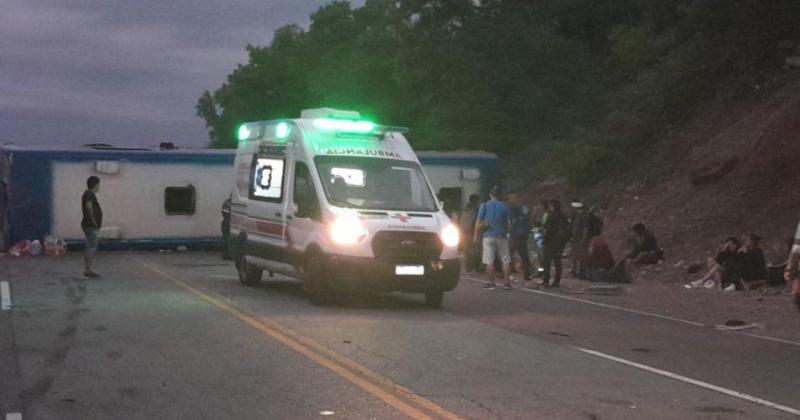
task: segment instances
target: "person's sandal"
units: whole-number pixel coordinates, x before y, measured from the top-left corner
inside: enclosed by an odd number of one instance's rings
[[[492,283],[487,283],[483,285],[483,289],[488,290],[492,290],[496,289],[496,285]]]
[[[84,274],[83,275],[88,278],[99,278],[100,276],[96,273],[92,271],[88,271],[90,272],[84,272]]]
[[[512,289],[513,288],[509,285],[506,285],[502,288],[507,291],[511,291]]]

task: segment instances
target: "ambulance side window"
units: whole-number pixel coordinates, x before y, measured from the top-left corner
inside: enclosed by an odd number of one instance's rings
[[[250,175],[250,183],[249,198],[256,200],[278,203],[282,202],[283,194],[285,159],[281,158],[255,155],[253,159],[252,167]]]
[[[306,164],[301,162],[297,162],[295,170],[294,195],[294,202],[297,206],[297,211],[295,215],[300,218],[308,218],[317,219],[320,215],[320,208],[318,199],[314,187],[310,172]]]

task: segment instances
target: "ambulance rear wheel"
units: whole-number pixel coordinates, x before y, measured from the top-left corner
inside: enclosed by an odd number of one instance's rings
[[[303,288],[310,302],[314,305],[323,305],[328,304],[331,300],[331,292],[328,284],[327,275],[327,262],[323,255],[316,252],[309,255],[306,260],[306,264],[304,268],[303,284]]]
[[[441,308],[443,301],[444,292],[440,290],[436,291],[429,291],[425,293],[425,304],[432,308]]]
[[[248,286],[254,286],[258,285],[261,281],[262,277],[262,270],[258,268],[258,267],[248,263],[246,258],[242,255],[239,259],[238,268],[239,279],[242,284]]]

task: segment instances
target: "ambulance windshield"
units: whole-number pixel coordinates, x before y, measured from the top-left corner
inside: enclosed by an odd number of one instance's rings
[[[314,158],[328,201],[334,206],[362,209],[385,210],[420,211],[432,212],[437,210],[435,202],[421,169],[417,163],[407,161],[366,157],[318,156]]]

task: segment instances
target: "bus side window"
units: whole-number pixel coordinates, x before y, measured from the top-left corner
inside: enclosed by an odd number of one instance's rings
[[[297,207],[296,217],[318,219],[320,216],[320,208],[309,170],[305,163],[297,162],[295,170],[294,195],[294,202]]]

